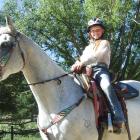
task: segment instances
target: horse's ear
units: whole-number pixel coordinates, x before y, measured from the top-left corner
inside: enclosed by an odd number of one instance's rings
[[[9,26],[13,25],[13,22],[10,16],[7,16],[5,17],[6,21],[6,25]]]
[[[14,28],[13,22],[10,16],[7,16],[5,17],[6,21],[6,26],[10,26],[8,27],[13,31],[15,31],[15,26]]]

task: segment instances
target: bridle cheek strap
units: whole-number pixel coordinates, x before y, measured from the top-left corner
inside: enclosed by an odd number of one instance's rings
[[[20,46],[19,40],[17,38],[16,42],[17,40],[18,47],[20,51],[21,56],[23,61],[23,65],[21,69],[22,70],[24,68],[25,64],[25,59],[24,54]],[[18,34],[20,35],[19,32]]]

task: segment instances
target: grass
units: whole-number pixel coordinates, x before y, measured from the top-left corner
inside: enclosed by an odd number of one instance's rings
[[[0,136],[0,140],[37,140],[41,140],[41,136],[40,136],[39,132],[35,132],[34,134],[29,134],[19,135],[15,135],[14,134],[13,139],[11,139],[11,135],[9,134],[3,134],[3,138],[1,134]],[[36,123],[37,122],[31,122],[33,123],[29,123],[21,126],[13,126],[14,130],[16,131],[17,130],[32,129],[37,128]],[[0,130],[2,130],[6,132],[10,132],[11,130],[11,126],[7,124],[0,124]]]
[[[14,136],[13,140],[41,140],[41,137],[39,135],[33,136],[29,135],[31,136],[21,136],[15,135],[17,136]],[[1,139],[0,140],[11,140],[11,137],[7,135],[7,136]]]

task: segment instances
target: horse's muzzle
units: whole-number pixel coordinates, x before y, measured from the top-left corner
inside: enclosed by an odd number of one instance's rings
[[[15,43],[14,42],[6,41],[4,42],[2,42],[0,46],[0,50],[1,49],[7,48],[5,49],[9,48],[9,49],[14,47]]]

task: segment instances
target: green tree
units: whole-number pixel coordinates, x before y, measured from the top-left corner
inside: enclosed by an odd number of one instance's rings
[[[139,15],[140,5],[140,1],[124,0],[125,1],[115,0],[106,0],[102,1],[100,0],[96,1],[92,0],[87,0],[89,1],[86,1],[85,7],[87,14],[88,17],[91,17],[91,15],[102,17],[106,21],[107,25],[108,37],[110,40],[112,48],[112,54],[111,65],[110,67],[114,72],[119,74],[117,79],[135,79],[139,80],[140,70],[139,72],[140,67],[139,54],[140,47],[139,46],[140,42],[139,41],[139,37],[140,31],[139,33],[140,26],[133,21],[134,17],[136,20],[140,19]]]
[[[20,74],[13,75],[11,76],[3,82],[0,83],[0,113],[2,117],[5,116],[6,116],[12,120],[10,121],[14,121],[18,119],[18,121],[23,118],[31,118],[32,120],[32,115],[37,114],[37,109],[36,104],[34,100],[33,96],[30,91],[28,86],[27,86],[23,76],[22,73],[18,73]]]
[[[139,60],[138,62],[139,53],[133,51],[138,50],[139,52],[139,30],[140,26],[131,19],[139,20],[139,15],[140,2],[138,1],[126,0],[122,1],[118,0],[97,0],[99,1],[93,0],[80,1],[78,0],[38,0],[40,1],[35,0],[31,1],[23,0],[21,4],[19,4],[15,1],[11,1],[7,0],[5,7],[5,11],[10,14],[14,17],[17,27],[22,31],[29,36],[39,44],[43,49],[52,54],[54,59],[58,61],[63,67],[68,68],[75,61],[74,57],[75,58],[81,55],[82,51],[88,42],[88,37],[86,31],[87,21],[91,18],[96,16],[103,18],[106,24],[107,30],[106,37],[110,40],[112,48],[112,59],[110,69],[112,69],[115,73],[119,72],[119,79],[135,79],[139,80],[139,76],[140,72],[138,71],[139,67]],[[129,71],[130,69],[135,71],[135,73],[130,73]],[[137,58],[137,63],[135,62]]]

